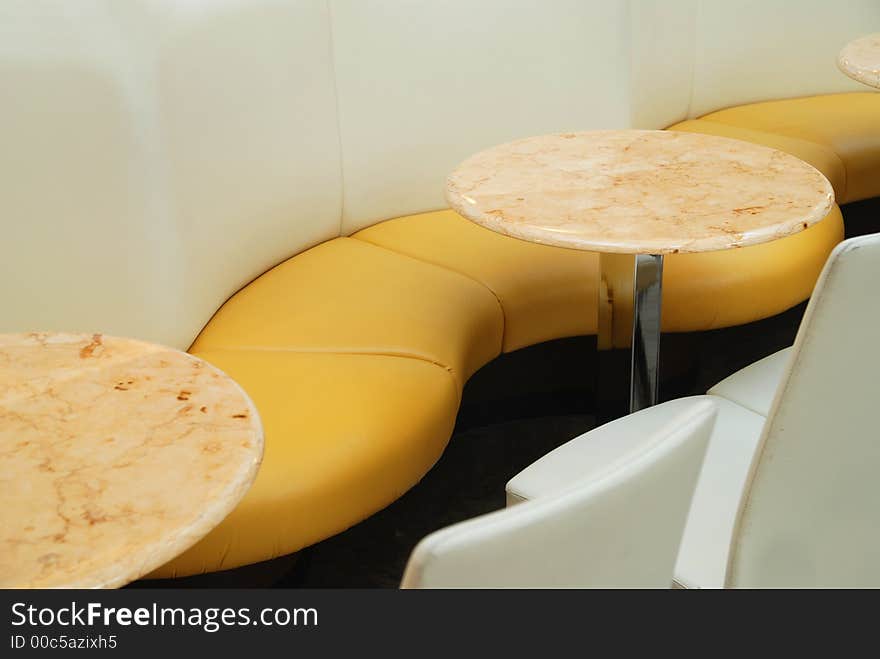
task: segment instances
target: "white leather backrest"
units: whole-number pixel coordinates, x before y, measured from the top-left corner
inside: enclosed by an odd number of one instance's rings
[[[406,588],[475,587],[671,587],[673,567],[691,499],[715,416],[714,404],[701,401],[675,416],[668,424],[644,436],[639,450],[631,452],[631,459],[608,470],[585,477],[559,493],[521,503],[435,532],[420,542],[410,558],[401,585]]]
[[[343,235],[392,217],[445,207],[443,189],[446,176],[461,160],[483,148],[520,137],[555,131],[632,127],[659,128],[724,107],[756,101],[864,89],[836,68],[837,53],[846,42],[868,31],[880,30],[880,1],[852,0],[842,3],[825,0],[544,0],[447,0],[438,3],[409,0],[330,0],[344,170]]]
[[[880,1],[869,0],[698,0],[695,24],[695,39],[692,98],[688,116],[692,118],[726,107],[773,99],[850,91],[869,91],[865,86],[853,81],[839,71],[836,65],[838,53],[848,41],[865,34],[880,31]]]
[[[281,261],[317,243],[399,215],[445,207],[444,180],[457,163],[482,148],[519,137],[547,132],[633,126],[653,129],[725,105],[790,95],[862,88],[835,69],[837,50],[852,37],[880,29],[880,3],[875,0],[826,1],[754,0],[442,0],[3,0],[0,4],[0,208],[4,236],[0,250],[0,332],[35,330],[104,331],[186,348],[214,312],[236,290]]]
[[[880,233],[844,241],[832,253],[819,280],[799,330],[788,369],[781,382],[758,449],[734,537],[728,579],[729,585],[747,587],[778,586],[816,587],[829,586],[880,587],[880,526],[877,522],[880,509],[880,424],[878,414],[878,379],[880,356],[877,343],[880,320]]]
[[[581,0],[445,0],[438,2],[403,0],[331,0],[345,188],[343,234],[391,217],[445,207],[444,190],[446,176],[462,160],[481,149],[519,137],[575,129],[626,127],[629,123],[629,17],[627,0],[588,2]]]
[[[100,331],[152,340],[185,349],[227,296],[279,261],[339,232],[342,187],[326,0],[89,0],[4,0],[0,5],[0,213],[4,233],[0,253],[0,331],[54,330]]]
[[[631,0],[631,106],[630,111],[632,128],[661,129],[687,118],[690,104],[694,70],[695,34],[698,0]]]

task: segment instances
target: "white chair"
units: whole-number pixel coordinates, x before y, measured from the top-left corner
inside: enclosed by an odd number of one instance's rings
[[[600,469],[590,445],[610,433],[623,442],[651,427],[666,423],[693,400],[713,400],[718,406],[718,416],[695,492],[675,570],[675,582],[686,587],[814,587],[880,586],[880,512],[880,432],[878,428],[877,383],[880,361],[876,340],[880,337],[880,233],[844,241],[832,253],[815,288],[793,347],[757,362],[714,386],[707,395],[671,401],[620,419],[561,446],[513,478],[507,485],[509,503],[547,496],[568,486],[584,469]]]
[[[715,418],[715,406],[706,400],[681,407],[666,425],[630,435],[627,441],[594,442],[591,448],[602,468],[585,470],[578,479],[554,494],[511,508],[490,513],[437,531],[421,541],[411,556],[401,584],[405,588],[478,587],[671,587],[672,571],[693,490]]]

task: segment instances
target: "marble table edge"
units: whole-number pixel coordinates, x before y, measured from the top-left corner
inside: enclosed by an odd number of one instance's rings
[[[876,89],[880,89],[880,33],[874,33],[855,39],[847,43],[841,50],[837,59],[838,69],[847,76],[856,81]],[[877,42],[878,57],[873,68],[854,60],[852,51],[870,40]]]
[[[236,380],[222,370],[210,363],[186,352],[168,348],[182,354],[188,359],[204,363],[209,369],[222,375],[239,391],[248,408],[254,428],[253,439],[256,445],[254,458],[243,464],[236,480],[228,483],[223,493],[216,498],[213,505],[203,510],[195,522],[180,531],[172,541],[163,546],[164,551],[160,551],[150,557],[136,572],[124,577],[115,577],[88,587],[104,589],[117,588],[137,580],[164,565],[194,546],[218,526],[238,505],[252,486],[263,460],[265,448],[264,428],[258,410],[250,397]]]
[[[797,160],[824,180],[826,191],[822,202],[813,208],[810,215],[743,233],[732,232],[726,235],[686,240],[673,244],[666,239],[661,243],[653,243],[649,240],[641,240],[638,249],[611,241],[607,242],[572,238],[572,234],[521,223],[511,223],[495,216],[484,213],[462,203],[464,195],[454,190],[454,176],[459,168],[481,152],[468,157],[463,161],[447,176],[444,193],[446,201],[453,210],[466,219],[495,232],[529,242],[582,251],[593,251],[601,253],[636,254],[656,254],[661,255],[712,252],[758,245],[795,234],[816,224],[827,216],[834,206],[835,200],[833,188],[825,175],[812,165],[786,152],[774,148],[724,136],[714,136],[718,139],[739,142],[781,153]],[[542,136],[531,136],[506,143],[511,144]],[[606,132],[602,131],[583,131],[588,132]]]
[[[13,333],[0,333],[0,348],[5,340],[14,337],[36,338],[48,336],[73,339],[87,337],[124,341],[151,349],[172,352],[182,356],[185,360],[202,364],[210,370],[220,375],[238,391],[250,414],[251,423],[253,427],[254,457],[242,463],[235,479],[229,482],[211,504],[205,508],[191,524],[170,535],[160,546],[133,569],[121,571],[112,564],[83,578],[55,584],[45,585],[38,582],[16,584],[2,588],[41,589],[69,589],[74,588],[97,589],[108,589],[117,588],[137,580],[172,560],[199,542],[223,521],[241,501],[252,485],[262,463],[265,449],[265,440],[262,420],[253,401],[237,381],[221,369],[206,361],[187,352],[164,345],[138,339],[99,332],[58,332],[33,331]]]

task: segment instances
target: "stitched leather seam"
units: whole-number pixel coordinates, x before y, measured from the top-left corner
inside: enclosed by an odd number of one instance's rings
[[[411,353],[382,351],[366,351],[344,350],[329,348],[325,349],[317,348],[299,348],[264,346],[215,346],[203,347],[194,352],[196,356],[214,352],[279,352],[299,354],[333,355],[348,356],[370,356],[389,357],[418,360],[434,365],[448,372],[458,381],[459,377],[454,369],[436,360],[420,355]]]
[[[353,233],[350,237],[383,250],[391,252],[417,261],[424,264],[436,267],[461,276],[471,281],[480,285],[490,292],[495,298],[498,304],[502,318],[502,350],[504,339],[506,335],[507,321],[503,304],[500,295],[488,285],[471,275],[448,266],[431,261],[427,261],[398,250],[377,243]]]

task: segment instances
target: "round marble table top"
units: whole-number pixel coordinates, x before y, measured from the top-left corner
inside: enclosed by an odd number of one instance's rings
[[[833,190],[825,177],[813,167],[791,155],[752,143],[715,136],[673,131],[619,130],[556,134],[527,138],[491,148],[464,161],[447,179],[447,200],[459,214],[494,231],[534,242],[600,252],[661,254],[711,251],[757,244],[794,234],[823,219],[834,204]]]
[[[880,88],[880,32],[854,40],[845,46],[840,53],[838,59],[838,67],[848,76],[871,87]]]
[[[98,335],[42,334],[0,335],[0,587],[114,587],[130,582],[167,562],[195,543],[219,523],[241,499],[256,475],[263,451],[262,427],[252,402],[232,379],[200,359],[175,350],[137,341]]]

